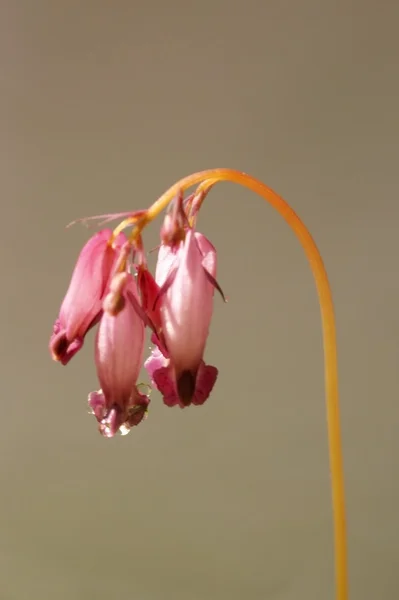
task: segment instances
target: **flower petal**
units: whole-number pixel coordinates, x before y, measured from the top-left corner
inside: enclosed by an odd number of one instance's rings
[[[193,232],[189,229],[185,240],[178,253],[178,267],[174,280],[163,296],[161,309],[163,332],[167,348],[174,366],[178,372],[189,370],[195,373],[203,356],[213,310],[213,299],[214,289],[205,272],[202,264],[203,258]],[[216,257],[213,262],[216,264]]]
[[[79,255],[70,283],[68,290],[62,303],[58,319],[56,321],[50,341],[50,350],[53,358],[65,365],[82,346],[87,331],[97,323],[101,315],[102,307],[102,300],[107,288],[114,264],[121,248],[126,239],[121,233],[111,246],[112,230],[102,230],[94,235],[86,244]]]
[[[135,387],[130,401],[129,406],[124,409],[115,404],[107,408],[107,401],[102,391],[89,393],[88,403],[92,413],[96,418],[99,424],[99,431],[104,437],[111,438],[118,432],[125,436],[129,432],[131,428],[140,424],[146,417],[148,412],[149,398],[144,395],[139,393]]]
[[[196,376],[188,371],[182,372],[176,380],[176,372],[169,360],[164,357],[158,348],[154,348],[151,355],[146,361],[144,365],[151,379],[152,383],[158,390],[162,394],[164,403],[170,407],[178,405],[183,408],[191,404],[198,405],[202,405],[208,398],[214,386],[218,375],[218,371],[216,367],[208,365],[201,361]]]
[[[124,408],[128,403],[140,371],[143,353],[144,341],[144,324],[128,297],[129,293],[138,299],[136,283],[132,275],[125,273],[125,280],[123,294],[125,303],[124,308],[115,315],[104,312],[97,332],[95,357],[98,377],[108,406],[116,404]]]

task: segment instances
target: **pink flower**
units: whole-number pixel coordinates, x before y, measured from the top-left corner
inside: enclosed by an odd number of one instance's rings
[[[170,245],[164,244],[160,247],[155,279],[159,287],[158,308],[162,334],[168,354],[157,351],[144,363],[154,383],[164,397],[164,402],[170,406],[178,404],[182,407],[191,404],[202,404],[208,397],[215,383],[218,371],[215,367],[204,364],[203,356],[208,335],[213,309],[214,288],[220,289],[216,282],[216,250],[206,237],[188,227],[184,240]]]
[[[105,309],[100,322],[96,338],[96,347],[95,358],[98,376],[101,388],[98,392],[92,392],[89,396],[89,404],[100,425],[100,432],[107,437],[112,437],[119,430],[124,434],[133,426],[138,425],[146,415],[149,400],[147,396],[139,393],[136,386],[137,379],[140,372],[143,355],[144,339],[144,324],[141,317],[136,283],[133,276],[125,272],[116,274],[112,281],[110,291],[104,302]],[[107,306],[118,307],[117,311],[111,313],[106,310]],[[119,297],[115,303],[115,296]]]
[[[70,283],[68,290],[63,300],[58,318],[55,323],[50,341],[50,350],[54,359],[65,365],[82,346],[87,332],[99,319],[102,309],[102,302],[115,261],[126,238],[124,234],[120,234],[112,246],[110,242],[112,233],[108,228],[93,235],[83,248],[78,258]]]
[[[204,236],[190,229],[187,233],[185,240],[179,243],[176,254],[165,246],[161,247],[156,273],[156,281],[161,288],[165,284],[165,290],[160,307],[163,332],[168,350],[175,367],[178,371],[195,370],[203,356],[213,310],[214,287],[209,278],[209,274],[214,278],[216,274],[216,251]],[[207,252],[202,255],[199,239]]]

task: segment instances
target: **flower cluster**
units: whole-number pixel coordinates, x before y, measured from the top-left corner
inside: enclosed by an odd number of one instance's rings
[[[196,214],[199,205],[193,195],[185,201],[180,193],[175,199],[163,222],[155,278],[148,269],[139,228],[134,229],[128,238],[122,230],[103,229],[90,238],[80,253],[50,339],[50,350],[53,358],[65,366],[83,345],[86,334],[93,327],[97,328],[95,343],[95,363],[101,389],[89,394],[89,407],[99,423],[99,430],[106,437],[113,437],[116,432],[127,433],[131,427],[139,424],[147,414],[149,397],[139,391],[137,380],[142,366],[145,338],[145,327],[149,327],[154,348],[144,364],[153,385],[161,394],[166,405],[183,407],[203,404],[213,389],[218,373],[216,367],[205,364],[203,358],[213,310],[213,300],[215,288],[223,294],[216,280],[216,250],[209,240],[195,228]],[[142,210],[137,216],[146,219]]]

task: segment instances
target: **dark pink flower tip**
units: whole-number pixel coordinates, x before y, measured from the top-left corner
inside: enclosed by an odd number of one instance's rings
[[[198,405],[202,405],[208,398],[215,384],[218,375],[218,371],[216,367],[208,365],[201,361],[196,373],[188,370],[181,372],[177,374],[170,361],[162,355],[158,348],[155,348],[150,357],[146,360],[144,365],[153,384],[163,396],[163,400],[166,405],[171,407],[178,405],[183,408],[191,404]]]
[[[82,346],[87,331],[97,323],[101,315],[103,298],[106,291],[113,268],[122,246],[126,241],[126,237],[122,232],[111,245],[112,230],[107,229],[98,232],[85,244],[77,260],[67,292],[62,303],[59,315],[55,323],[49,346],[53,358],[65,365]]]
[[[54,325],[53,332],[50,342],[50,349],[54,360],[61,362],[61,364],[66,365],[79,350],[83,345],[84,341],[84,337],[76,337],[71,341],[68,340],[65,333],[65,328],[63,328],[59,319],[57,319]]]
[[[139,425],[147,416],[148,412],[148,406],[150,401],[147,395],[140,394],[135,387],[128,404],[122,407],[117,404],[109,406],[102,390],[95,392],[89,394],[88,402],[91,413],[97,418],[100,433],[105,437],[109,438],[114,436],[118,432],[122,435],[126,435],[132,427]]]

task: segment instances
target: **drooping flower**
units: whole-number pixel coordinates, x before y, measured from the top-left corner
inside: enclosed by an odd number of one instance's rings
[[[158,311],[158,317],[153,320],[161,322],[160,333],[165,344],[167,352],[162,352],[162,346],[155,350],[145,364],[153,382],[163,396],[165,403],[170,406],[178,405],[182,407],[192,404],[202,404],[208,397],[214,386],[218,374],[217,368],[204,364],[203,357],[213,310],[214,288],[220,289],[216,281],[216,250],[205,236],[189,227],[185,227],[181,238],[175,236],[171,244],[162,244],[159,251],[155,280],[159,289],[154,312]]]
[[[132,426],[138,425],[146,415],[149,402],[149,398],[138,391],[136,384],[142,363],[144,343],[144,324],[140,314],[139,302],[136,281],[130,273],[122,272],[114,276],[110,287],[110,291],[104,301],[104,311],[101,318],[96,338],[95,359],[98,377],[101,387],[98,392],[92,392],[89,396],[89,405],[99,424],[100,432],[106,437],[112,437],[118,430],[125,434]],[[107,309],[112,306],[112,310]]]
[[[102,303],[113,268],[122,246],[126,241],[125,234],[120,234],[111,245],[112,232],[109,228],[98,232],[85,244],[77,260],[67,292],[62,303],[59,315],[55,322],[49,346],[54,359],[66,365],[83,344],[86,333],[99,319],[102,309]]]
[[[214,286],[210,278],[214,279],[216,274],[216,252],[214,248],[202,234],[189,229],[184,241],[180,242],[175,251],[167,246],[162,246],[160,250],[156,272],[156,280],[160,288],[164,287],[160,307],[163,332],[170,357],[178,371],[191,370],[197,367],[203,355],[210,325],[213,309]],[[205,253],[201,252],[200,243]]]

